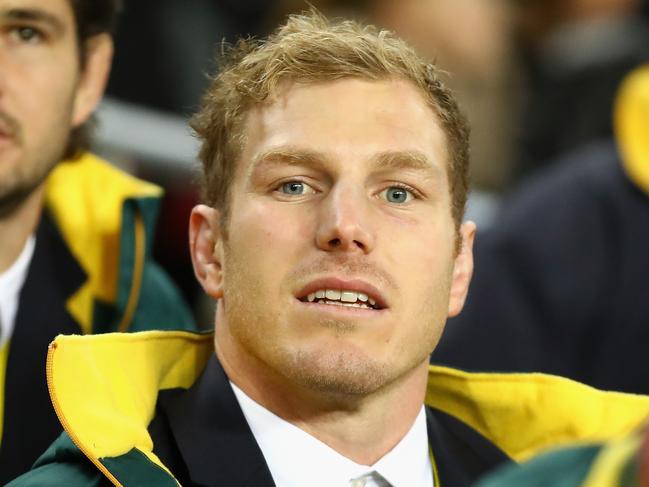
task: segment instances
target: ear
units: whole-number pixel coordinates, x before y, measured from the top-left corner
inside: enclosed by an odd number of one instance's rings
[[[472,222],[466,222],[461,225],[460,231],[461,245],[460,250],[455,259],[454,268],[450,292],[450,296],[448,313],[448,317],[453,317],[458,315],[461,311],[464,305],[473,272],[473,246],[476,230],[476,225]]]
[[[205,292],[214,299],[220,299],[223,295],[223,275],[222,271],[223,253],[223,242],[220,224],[220,214],[218,210],[205,205],[198,205],[193,208],[190,218],[189,226],[190,250],[195,275]]]
[[[74,127],[78,127],[88,119],[95,109],[100,100],[103,95],[107,82],[112,60],[113,50],[113,44],[112,37],[107,34],[99,34],[87,40],[85,64],[81,72],[77,87],[74,101],[72,122]]]

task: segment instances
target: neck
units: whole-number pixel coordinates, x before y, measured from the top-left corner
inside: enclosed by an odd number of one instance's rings
[[[375,392],[363,396],[329,393],[306,388],[291,382],[284,377],[271,371],[268,367],[233,343],[234,339],[228,332],[223,322],[219,321],[216,331],[215,341],[216,353],[229,379],[257,403],[321,441],[342,455],[361,465],[373,465],[395,447],[411,428],[423,404],[428,374],[428,361],[423,362],[392,383],[384,386]]]
[[[15,261],[19,256],[28,238],[34,231],[40,218],[44,193],[44,183],[35,190],[17,207],[10,212],[0,217],[0,273],[6,271]]]

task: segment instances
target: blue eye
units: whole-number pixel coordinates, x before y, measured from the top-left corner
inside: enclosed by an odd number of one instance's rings
[[[410,191],[404,188],[396,186],[387,188],[384,192],[385,196],[384,196],[387,201],[391,203],[400,204],[408,202],[412,199],[413,195]]]
[[[300,196],[314,194],[316,193],[316,190],[308,184],[301,181],[298,180],[294,181],[289,181],[280,185],[276,190],[286,195],[293,196]]]
[[[292,181],[283,184],[281,188],[282,192],[286,194],[293,195],[300,195],[304,194],[305,190],[305,186],[302,182]]]

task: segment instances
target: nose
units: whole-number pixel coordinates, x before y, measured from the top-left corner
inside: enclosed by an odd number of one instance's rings
[[[375,234],[372,229],[373,223],[367,197],[362,190],[351,188],[335,187],[323,200],[319,209],[318,224],[316,234],[316,246],[322,250],[330,252],[361,252],[365,254],[370,253],[375,245]]]

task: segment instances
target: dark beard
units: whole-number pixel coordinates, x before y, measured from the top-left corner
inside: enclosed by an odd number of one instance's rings
[[[56,165],[54,162],[45,173],[35,180],[31,181],[27,184],[21,185],[11,189],[8,193],[0,195],[0,220],[8,217],[20,208],[34,191],[45,181],[51,171]]]
[[[4,195],[0,195],[0,221],[11,215],[19,209],[39,185],[45,180],[46,175],[35,182],[33,182],[27,187],[16,188],[12,191]]]
[[[66,148],[69,142],[70,134],[68,133],[66,142],[57,152],[56,156],[47,166],[42,174],[38,174],[36,178],[32,180],[19,182],[17,186],[9,189],[7,193],[0,193],[0,219],[6,218],[12,214],[20,208],[34,191],[43,183],[64,155],[64,148]],[[19,145],[23,144],[23,134],[20,126],[14,118],[5,113],[0,111],[0,118],[12,128]]]
[[[20,188],[0,197],[0,220],[4,219],[11,215],[19,208],[20,208],[35,188],[36,187],[24,188]]]

